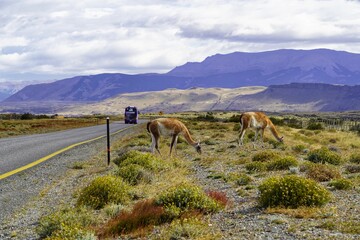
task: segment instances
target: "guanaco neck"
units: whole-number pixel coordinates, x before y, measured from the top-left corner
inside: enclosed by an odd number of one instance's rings
[[[270,120],[269,123],[268,122],[270,130],[275,138],[279,141],[282,141],[282,139],[279,135],[279,134],[276,129],[272,122]]]
[[[191,136],[187,128],[184,125],[182,132],[184,137],[188,144],[189,144],[195,147],[197,144],[198,143],[194,141]]]

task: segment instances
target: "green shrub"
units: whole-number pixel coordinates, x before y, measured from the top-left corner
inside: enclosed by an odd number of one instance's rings
[[[67,208],[69,209],[64,209],[43,217],[39,221],[36,231],[42,239],[43,238],[52,236],[55,237],[60,235],[58,234],[69,234],[78,236],[78,235],[87,233],[83,229],[93,223],[94,223],[93,218],[84,208],[79,208],[71,209]],[[70,231],[69,227],[70,228],[76,229],[79,231]],[[74,238],[67,238],[70,239],[76,239]]]
[[[323,130],[324,128],[322,124],[320,123],[312,122],[308,124],[307,129],[310,130]]]
[[[274,125],[279,126],[284,126],[285,124],[284,119],[275,117],[269,117],[269,118]]]
[[[235,124],[233,127],[233,131],[240,131],[241,126],[239,125],[241,124]]]
[[[166,191],[159,196],[157,200],[157,204],[163,206],[167,212],[171,215],[175,216],[179,216],[184,213],[188,211],[199,211],[204,213],[215,212],[221,209],[223,207],[213,199],[207,196],[205,192],[197,186],[188,184],[181,184],[171,188]]]
[[[338,179],[336,179],[331,181],[329,184],[329,186],[336,188],[334,189],[343,190],[350,190],[353,186],[352,182],[350,180],[342,178]]]
[[[212,112],[206,112],[208,113],[206,115],[202,115],[204,114],[197,116],[197,118],[196,119],[200,121],[206,121],[213,122],[217,121],[217,120],[213,114]]]
[[[355,153],[351,155],[349,159],[350,162],[353,163],[360,164],[360,153]]]
[[[298,162],[295,157],[289,156],[287,156],[282,158],[273,160],[267,164],[267,169],[270,170],[287,170],[291,167],[295,167],[298,166]]]
[[[292,128],[301,129],[303,124],[302,125],[302,121],[300,119],[292,118],[284,118],[283,120],[285,125]]]
[[[236,182],[236,184],[242,186],[247,185],[254,180],[249,176],[245,174],[241,174],[241,175],[237,177]]]
[[[320,148],[322,149],[317,149],[309,152],[308,156],[308,160],[314,163],[329,163],[335,165],[339,165],[341,162],[341,156],[338,154],[329,150],[330,149],[324,148]]]
[[[277,152],[266,150],[268,151],[263,151],[255,154],[252,158],[253,161],[260,162],[268,162],[272,160],[274,160],[280,158],[280,156]]]
[[[132,150],[123,154],[114,160],[114,163],[120,167],[126,166],[132,164],[136,164],[141,166],[145,168],[146,169],[155,171],[160,170],[164,168],[164,162],[159,159],[152,154],[150,153],[144,153],[137,151]]]
[[[246,170],[249,172],[261,172],[266,170],[266,163],[260,162],[250,162],[252,163],[247,163],[245,166]]]
[[[82,190],[78,199],[77,204],[82,206],[83,205],[91,207],[95,209],[99,209],[103,207],[109,203],[113,203],[117,204],[120,203],[124,203],[128,201],[130,196],[129,191],[129,187],[121,178],[113,176],[102,176],[104,177],[99,177],[94,180],[86,187]]]
[[[204,142],[204,144],[209,145],[216,145],[216,142],[210,139],[206,139]]]
[[[120,167],[116,172],[115,174],[120,177],[124,179],[128,184],[132,185],[136,185],[140,183],[141,182],[145,182],[147,183],[151,182],[151,173],[143,167],[137,164],[128,164],[130,165]]]
[[[231,116],[227,121],[228,122],[240,123],[240,115],[237,114],[236,116],[235,114]]]
[[[93,231],[82,229],[77,228],[73,226],[65,225],[63,225],[60,229],[54,232],[51,236],[46,238],[46,240],[62,240],[67,239],[86,240],[94,240],[98,239]]]
[[[301,145],[297,145],[293,147],[292,146],[292,150],[297,153],[304,153],[306,149],[306,147],[305,146],[300,144]]]
[[[306,173],[307,177],[308,177],[320,182],[328,181],[335,178],[340,178],[341,176],[340,172],[334,167],[329,165],[321,164],[311,164],[307,166]]]
[[[274,149],[286,149],[286,146],[282,143],[284,142],[280,142],[276,140],[272,139],[266,139],[266,142],[271,145],[272,145]]]
[[[288,175],[290,176],[278,177],[272,177],[265,180],[259,187],[260,194],[259,201],[260,205],[264,207],[276,207],[297,208],[301,206],[322,206],[330,200],[331,196],[330,192],[323,187],[319,184],[312,180],[301,177],[294,175]]]

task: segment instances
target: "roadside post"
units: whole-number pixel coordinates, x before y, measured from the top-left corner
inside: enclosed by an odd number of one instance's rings
[[[108,117],[106,118],[107,122],[106,120],[107,124],[107,162],[109,166],[110,163],[110,131],[109,120],[110,118]]]

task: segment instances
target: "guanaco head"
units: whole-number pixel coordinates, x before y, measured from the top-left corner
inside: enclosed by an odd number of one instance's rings
[[[196,151],[200,154],[202,153],[201,150],[200,142],[199,140],[195,146]]]
[[[282,136],[277,140],[282,143],[284,141],[284,137]]]

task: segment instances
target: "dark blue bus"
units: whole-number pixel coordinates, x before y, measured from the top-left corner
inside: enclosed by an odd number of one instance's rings
[[[138,122],[138,118],[139,112],[135,106],[129,106],[125,108],[125,114],[124,116],[125,124],[132,124],[130,123],[137,124]]]

